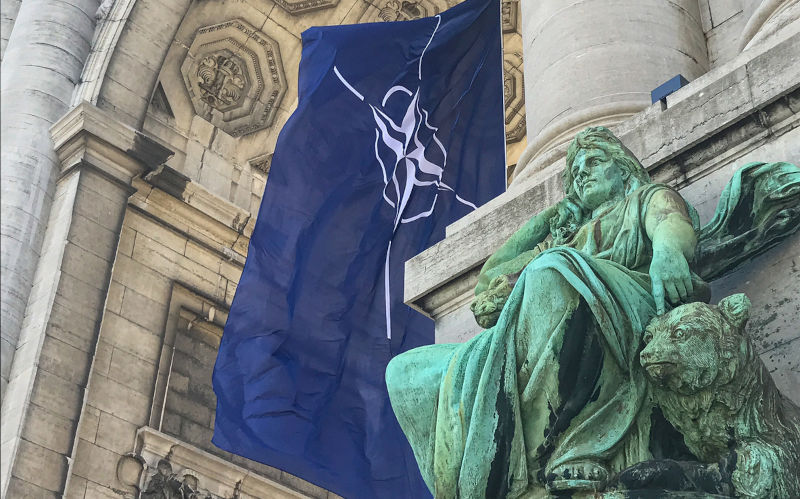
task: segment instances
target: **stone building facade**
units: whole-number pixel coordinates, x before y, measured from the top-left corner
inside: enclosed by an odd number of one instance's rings
[[[4,497],[186,497],[211,498],[336,497],[330,493],[279,470],[224,453],[211,445],[215,401],[210,380],[216,350],[246,254],[278,133],[296,104],[301,31],[312,25],[405,20],[436,14],[458,0],[3,0],[2,7],[2,395],[0,494]],[[465,308],[479,264],[527,217],[557,198],[566,140],[578,129],[598,123],[613,127],[658,180],[677,186],[707,219],[731,170],[750,159],[800,162],[800,6],[798,0],[536,0],[502,0],[509,191],[448,229],[447,239],[408,263],[407,301],[436,319],[438,340],[463,338],[476,332]],[[800,356],[797,345],[800,304],[800,241],[796,235],[749,265],[715,283],[716,299],[733,290],[747,291],[754,303],[761,350],[782,390],[800,402]],[[678,73],[692,82],[660,103],[650,104],[649,91]]]

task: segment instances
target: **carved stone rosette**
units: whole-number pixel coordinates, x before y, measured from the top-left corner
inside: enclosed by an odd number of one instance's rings
[[[274,121],[278,107],[286,92],[287,86],[277,42],[241,19],[235,19],[199,29],[181,67],[183,79],[196,113],[232,136],[237,137],[269,127]]]
[[[251,167],[259,171],[265,175],[268,175],[270,170],[272,161],[273,153],[266,153],[261,155],[260,155],[253,158],[248,161]]]

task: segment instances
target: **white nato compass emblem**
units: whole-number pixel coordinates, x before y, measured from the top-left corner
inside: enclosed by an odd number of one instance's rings
[[[434,212],[440,191],[452,192],[457,201],[475,210],[475,204],[462,198],[442,180],[447,163],[447,151],[437,136],[438,128],[430,124],[428,111],[421,107],[419,100],[420,87],[422,83],[422,60],[441,23],[441,17],[436,15],[437,24],[419,59],[417,88],[413,91],[402,85],[392,86],[385,94],[379,106],[366,101],[364,96],[353,87],[334,65],[333,71],[342,84],[356,97],[370,106],[375,122],[374,155],[383,175],[384,187],[382,193],[384,201],[395,210],[393,231],[401,225],[432,216]],[[387,337],[391,339],[391,312],[389,264],[391,245],[390,241],[386,252],[384,280]],[[419,189],[435,189],[430,205],[407,215],[412,194]],[[401,97],[410,101],[398,121],[386,114],[390,99]]]

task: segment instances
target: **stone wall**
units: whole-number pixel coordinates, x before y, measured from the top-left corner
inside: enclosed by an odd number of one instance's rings
[[[227,204],[198,186],[192,195],[195,206],[164,192],[166,172],[150,176],[151,183],[137,180],[123,224],[89,386],[76,446],[75,461],[67,490],[68,497],[93,497],[97,494],[113,496],[121,491],[133,492],[116,474],[117,463],[135,448],[137,429],[148,426],[174,436],[191,446],[211,452],[266,477],[287,484],[307,497],[327,498],[328,492],[275,469],[221,451],[210,444],[216,400],[211,387],[211,374],[221,333],[246,254],[246,237],[232,227],[236,211],[244,219],[243,211],[230,206],[227,220],[196,207],[201,202],[223,208]],[[244,225],[243,231],[253,230],[251,225]]]

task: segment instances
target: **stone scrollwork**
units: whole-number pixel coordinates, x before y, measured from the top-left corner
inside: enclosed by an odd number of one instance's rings
[[[239,18],[199,29],[181,67],[183,79],[196,113],[234,137],[245,135],[271,126],[287,88],[278,44],[271,38]]]
[[[450,0],[381,0],[375,4],[378,11],[372,9],[368,10],[362,22],[385,22],[413,20],[436,15],[457,3]]]
[[[198,83],[201,93],[201,99],[218,110],[224,110],[236,106],[242,99],[247,82],[247,78],[243,69],[244,64],[238,57],[226,52],[208,55],[201,61],[197,70]]]
[[[418,19],[435,15],[448,8],[445,2],[438,2],[427,0],[387,0],[380,9],[378,15],[380,20],[388,22],[393,21],[401,21]]]
[[[146,426],[138,430],[134,451],[121,457],[117,465],[117,477],[120,483],[135,493],[135,497],[143,499],[259,499],[264,498],[287,499],[306,497],[300,493],[249,469],[243,468],[180,439]],[[126,490],[126,498],[131,495]]]

